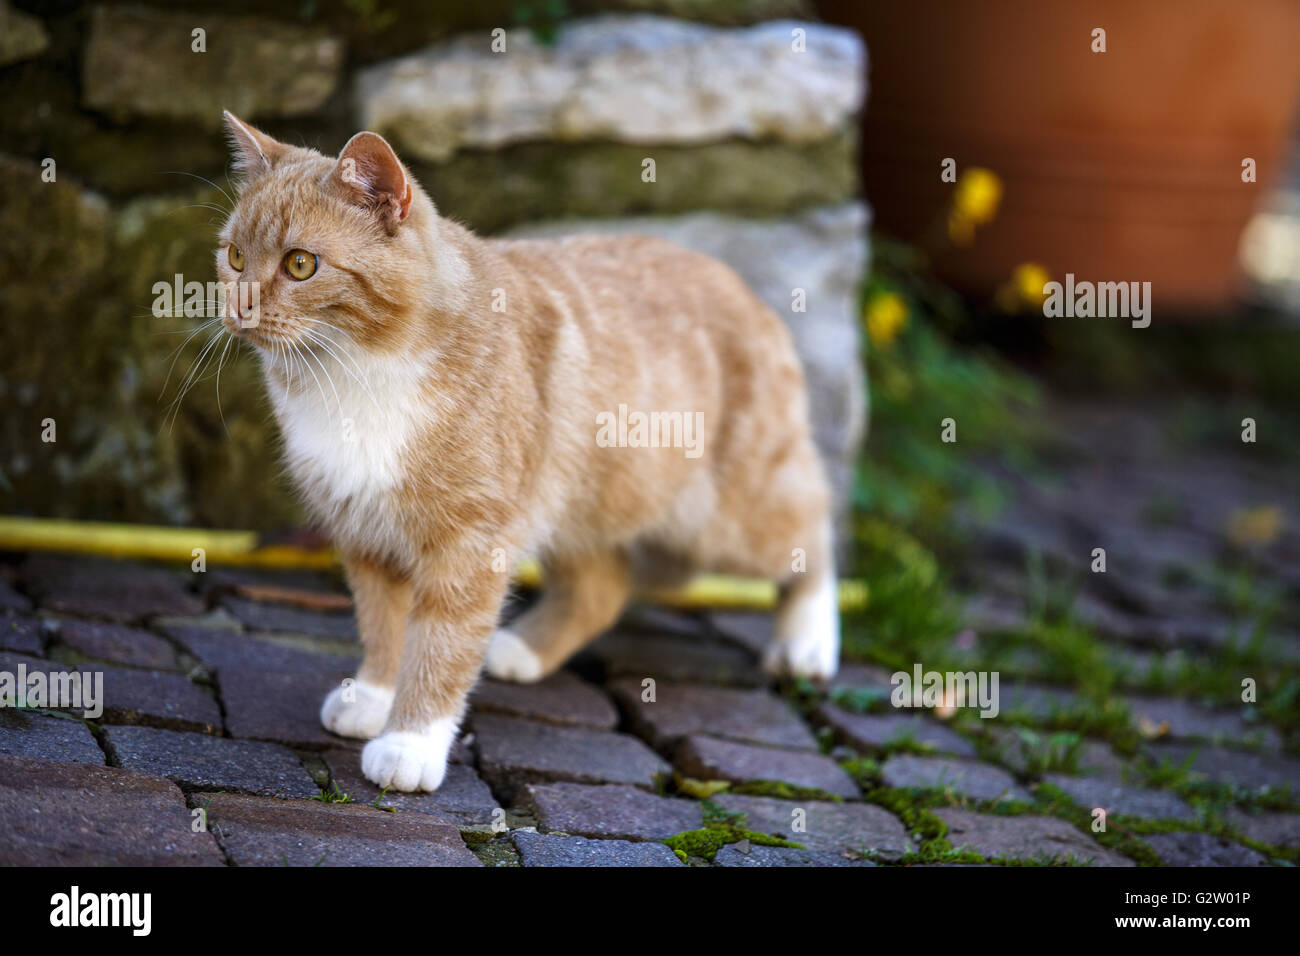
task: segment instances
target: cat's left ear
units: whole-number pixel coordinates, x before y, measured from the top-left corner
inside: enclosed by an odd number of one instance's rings
[[[400,161],[392,148],[383,137],[371,132],[361,132],[352,137],[339,154],[337,166],[333,175],[354,202],[373,210],[390,234],[394,233],[397,227],[408,215],[413,197],[413,188]]]

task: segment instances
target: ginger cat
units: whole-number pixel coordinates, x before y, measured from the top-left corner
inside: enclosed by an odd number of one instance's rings
[[[487,240],[442,217],[382,137],[366,131],[353,136],[336,159],[277,141],[226,113],[241,181],[235,208],[220,232],[217,267],[222,282],[258,282],[258,306],[235,305],[222,319],[227,331],[256,345],[293,480],[343,555],[365,653],[351,695],[338,688],[324,700],[320,720],[336,734],[365,738],[362,771],[377,787],[436,790],[479,670],[508,681],[537,682],[616,621],[635,584],[704,571],[766,577],[780,584],[774,639],[763,660],[770,673],[829,678],[838,666],[839,628],[828,488],[810,432],[802,371],[786,328],[728,266],[653,238],[580,236],[559,241]],[[515,561],[526,553],[539,556],[547,585],[539,602],[505,630],[497,627]]]

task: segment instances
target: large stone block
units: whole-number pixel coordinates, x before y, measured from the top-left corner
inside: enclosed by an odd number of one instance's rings
[[[220,126],[223,107],[245,118],[265,116],[293,116],[309,113],[321,106],[337,86],[344,57],[343,41],[308,27],[255,18],[193,13],[173,13],[151,8],[97,6],[92,10],[82,72],[84,105],[120,121],[137,116],[193,120],[211,129]],[[195,51],[193,31],[204,30],[204,51]]]
[[[494,52],[489,34],[471,33],[430,47],[420,53],[375,65],[357,75],[356,94],[364,127],[392,135],[412,156],[441,161],[463,147],[492,147],[532,140],[607,140],[643,143],[699,143],[732,137],[808,142],[829,136],[860,108],[864,96],[865,54],[860,38],[850,31],[817,23],[779,20],[736,30],[646,15],[595,17],[560,26],[553,44],[543,45],[529,31],[515,30],[505,36],[505,52]]]

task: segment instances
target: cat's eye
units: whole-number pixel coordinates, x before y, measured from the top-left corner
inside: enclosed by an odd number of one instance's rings
[[[236,245],[232,243],[228,249],[228,260],[231,267],[236,271],[242,272],[245,266],[245,258],[241,249]]]
[[[289,276],[297,280],[305,280],[309,278],[316,272],[318,261],[316,255],[301,249],[290,250],[284,258],[284,269]]]

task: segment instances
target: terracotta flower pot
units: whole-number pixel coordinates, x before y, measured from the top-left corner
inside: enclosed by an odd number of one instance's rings
[[[883,229],[904,239],[920,239],[944,213],[954,186],[940,181],[940,161],[953,156],[961,169],[984,165],[999,174],[1006,189],[997,219],[979,230],[971,246],[944,251],[936,261],[941,274],[963,291],[986,296],[1020,263],[1037,260],[1057,278],[1068,272],[1093,281],[1151,281],[1156,309],[1209,310],[1229,304],[1236,286],[1238,239],[1251,212],[1282,171],[1300,87],[1300,2],[1284,0],[1094,0],[1088,3],[1043,3],[1038,0],[983,0],[977,3],[920,0],[884,4],[829,0],[817,6],[826,19],[858,28],[865,36],[873,65],[863,141],[864,187]],[[1242,182],[1242,162],[1254,158],[1258,182]],[[1094,28],[1105,29],[1106,52],[1092,52]]]

